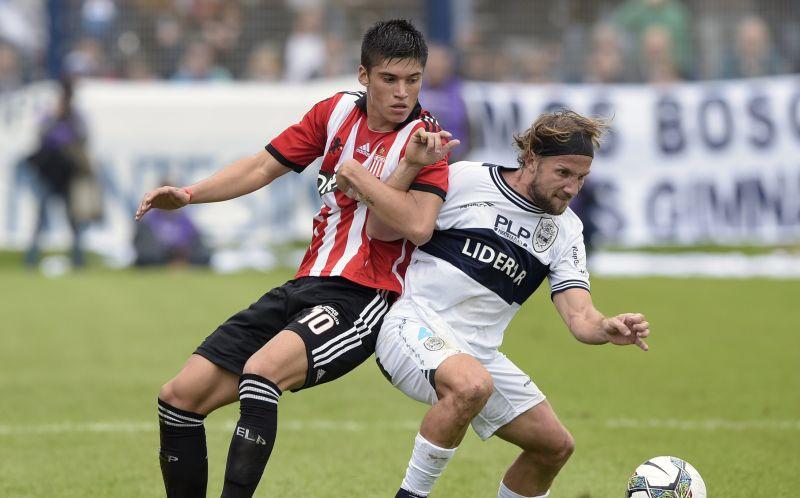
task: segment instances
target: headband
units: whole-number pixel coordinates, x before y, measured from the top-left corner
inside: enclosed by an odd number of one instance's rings
[[[542,145],[533,147],[533,152],[539,156],[580,155],[594,157],[594,147],[591,138],[585,133],[576,132],[571,134],[567,140],[562,142],[558,140],[553,136],[545,136],[540,138]]]

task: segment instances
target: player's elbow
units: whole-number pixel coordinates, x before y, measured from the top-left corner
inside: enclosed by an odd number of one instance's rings
[[[431,239],[433,232],[433,226],[429,226],[428,224],[420,224],[418,223],[411,226],[409,230],[409,233],[406,238],[417,246],[421,246],[427,243]]]

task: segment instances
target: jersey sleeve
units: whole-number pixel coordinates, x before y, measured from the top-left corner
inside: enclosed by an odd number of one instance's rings
[[[550,265],[550,271],[548,278],[551,290],[551,297],[557,293],[564,291],[571,288],[580,288],[590,291],[589,275],[586,262],[586,252],[583,237],[582,230],[579,224],[577,233],[567,245],[558,258],[553,261]]]
[[[323,155],[327,137],[327,121],[334,107],[342,95],[337,95],[322,101],[313,106],[305,115],[300,122],[289,127],[271,141],[265,148],[283,165],[299,173],[307,166],[317,158]]]
[[[438,196],[444,201],[448,190],[448,156],[440,161],[422,168],[408,189],[432,193]],[[427,131],[439,131],[440,129],[434,119],[428,115],[423,115],[420,122],[412,132],[412,136],[417,128],[423,128]],[[404,150],[401,157],[406,154]]]

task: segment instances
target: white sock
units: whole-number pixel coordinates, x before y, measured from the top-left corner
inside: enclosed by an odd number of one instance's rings
[[[514,492],[507,488],[501,480],[499,491],[498,489],[498,498],[547,498],[549,495],[549,489],[545,494],[534,497],[526,497]]]
[[[455,452],[457,448],[448,449],[439,447],[430,443],[419,432],[416,436],[413,452],[404,478],[401,487],[406,490],[422,496],[429,495],[436,481]]]

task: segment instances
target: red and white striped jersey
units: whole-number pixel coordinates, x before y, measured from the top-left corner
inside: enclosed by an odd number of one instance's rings
[[[366,98],[364,92],[342,92],[318,103],[305,115],[301,122],[288,128],[265,147],[283,165],[300,172],[317,158],[324,155],[317,179],[318,188],[323,205],[314,218],[312,240],[295,277],[312,276],[340,276],[356,283],[373,288],[401,293],[404,274],[414,247],[409,241],[385,242],[369,238],[366,233],[367,208],[336,189],[335,172],[343,160],[350,158],[357,160],[383,181],[392,173],[403,156],[406,143],[413,132],[421,126],[428,131],[439,131],[437,121],[417,104],[407,120],[391,131],[377,133],[367,127]],[[410,188],[436,194],[445,199],[448,182],[447,160],[443,160],[421,169]]]

